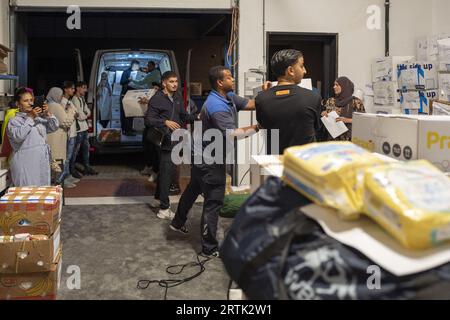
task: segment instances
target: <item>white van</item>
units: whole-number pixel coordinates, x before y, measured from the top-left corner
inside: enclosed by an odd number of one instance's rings
[[[167,71],[172,71],[176,72],[179,78],[179,72],[174,52],[169,50],[149,49],[110,49],[106,50],[98,50],[95,54],[88,83],[89,87],[87,98],[87,102],[92,111],[92,116],[88,120],[91,148],[91,152],[98,153],[113,153],[136,152],[142,150],[142,134],[144,127],[144,118],[134,118],[133,129],[139,133],[135,136],[124,136],[121,131],[120,110],[121,88],[120,81],[123,71],[130,67],[131,60],[136,60],[140,62],[141,67],[146,67],[149,61],[154,61],[162,74]],[[97,106],[97,87],[101,80],[101,76],[103,72],[107,72],[109,83],[112,89],[112,106],[111,119],[105,129],[100,123],[100,115]],[[84,78],[80,51],[76,49],[75,54],[78,61],[77,72],[77,80],[85,80]]]

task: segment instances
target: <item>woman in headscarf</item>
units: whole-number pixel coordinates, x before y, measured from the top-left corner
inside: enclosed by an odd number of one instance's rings
[[[22,88],[15,92],[14,100],[19,110],[15,117],[9,121],[6,131],[12,147],[13,151],[11,158],[10,169],[13,186],[46,186],[50,185],[50,149],[47,143],[47,134],[58,130],[59,123],[55,116],[48,112],[48,107],[45,103],[42,107],[38,106],[34,107],[34,96]]]
[[[61,105],[61,101],[63,96],[63,89],[56,87],[52,87],[48,93],[46,98],[48,103],[49,112],[53,114],[58,119],[59,127],[56,131],[48,135],[48,144],[50,145],[52,156],[52,169],[56,172],[60,172],[62,171],[58,164],[59,161],[63,161],[64,164],[67,160],[67,147],[68,133],[75,118],[75,108],[66,108]],[[71,182],[64,180],[64,187],[69,188],[77,186]],[[61,174],[57,179],[57,183],[61,183]]]
[[[112,117],[112,90],[108,80],[108,73],[104,71],[101,75],[101,80],[97,88],[97,105],[100,112],[100,123],[105,129],[108,125],[108,124]]]
[[[337,141],[351,141],[352,133],[352,120],[354,112],[366,112],[362,101],[358,98],[354,96],[354,85],[352,81],[346,77],[339,77],[335,82],[333,88],[336,97],[329,98],[324,105],[325,110],[322,112],[322,116],[327,116],[329,112],[335,111],[340,116],[336,120],[337,122],[342,121],[346,125],[349,130],[342,135],[334,139],[328,134],[328,141],[334,140]]]

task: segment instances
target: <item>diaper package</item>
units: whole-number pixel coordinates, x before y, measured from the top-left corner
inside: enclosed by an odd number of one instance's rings
[[[284,154],[284,169],[283,178],[284,182],[316,203],[325,206],[337,209],[342,219],[357,219],[363,208],[363,184],[365,168],[384,163],[382,159],[363,149],[349,142],[329,142],[327,143],[315,143],[304,146],[288,148]]]
[[[419,250],[429,248],[450,240],[450,179],[443,173],[426,160],[420,160],[407,163],[397,162],[373,167],[366,170],[364,188],[364,213],[374,220],[404,246],[409,249]]]

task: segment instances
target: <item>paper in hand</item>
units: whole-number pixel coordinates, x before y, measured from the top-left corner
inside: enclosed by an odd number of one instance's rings
[[[334,111],[330,113],[329,112],[328,117],[322,117],[321,120],[332,137],[334,139],[340,136],[344,133],[348,131],[348,129],[346,125],[341,121],[336,123],[336,119],[340,116]]]

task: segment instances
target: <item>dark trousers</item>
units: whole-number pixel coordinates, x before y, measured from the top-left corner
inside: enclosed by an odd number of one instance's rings
[[[77,137],[76,137],[74,149],[70,161],[70,169],[71,173],[74,170],[76,161],[77,158],[79,153],[81,152],[81,156],[83,165],[86,167],[90,166],[89,165],[89,151],[90,147],[89,140],[89,136],[88,131],[84,131],[77,133]]]
[[[202,252],[206,254],[211,254],[218,249],[218,242],[216,238],[219,212],[223,206],[225,191],[225,165],[205,165],[199,166],[193,165],[191,171],[191,179],[186,189],[183,193],[181,197],[175,217],[172,222],[172,225],[177,228],[184,226],[187,220],[188,214],[199,195],[203,193],[204,200],[203,210],[201,220],[201,230]]]
[[[150,167],[152,167],[154,172],[158,173],[159,169],[160,157],[160,148],[155,145],[151,142],[146,139],[148,128],[145,128],[143,134],[143,141],[142,139],[144,155],[145,162],[145,166]]]
[[[121,123],[121,127],[124,132],[128,132],[132,131],[133,123],[133,118],[131,117],[127,118],[125,115],[123,104],[123,100],[124,96],[121,96],[120,103],[120,113],[121,119],[120,117]]]
[[[102,126],[103,128],[107,128],[108,124],[109,124],[109,120],[99,120],[99,122]]]
[[[170,208],[170,202],[169,198],[170,188],[171,185],[174,166],[171,159],[171,151],[161,150],[160,153],[159,174],[158,174],[155,198],[160,200],[160,208],[164,210]]]

